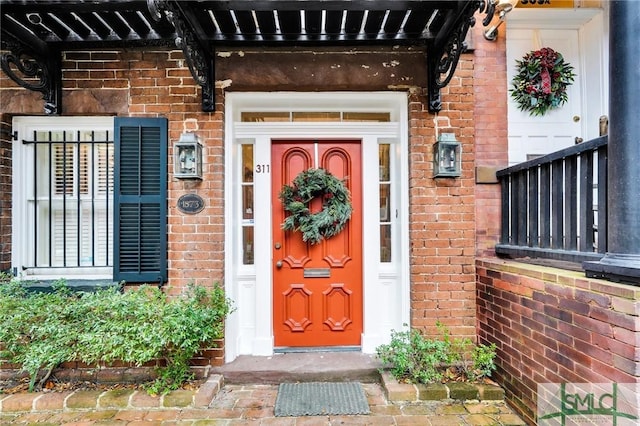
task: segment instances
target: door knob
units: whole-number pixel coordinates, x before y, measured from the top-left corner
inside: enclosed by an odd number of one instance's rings
[[[282,268],[283,264],[284,263],[280,260],[276,262],[276,268],[278,269]]]

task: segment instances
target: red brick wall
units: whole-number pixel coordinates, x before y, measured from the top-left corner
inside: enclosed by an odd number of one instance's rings
[[[454,335],[475,336],[475,191],[474,178],[475,136],[473,55],[464,54],[454,78],[442,94],[443,110],[436,116],[428,112],[425,93],[426,67],[424,52],[414,48],[390,48],[351,49],[347,55],[335,47],[316,52],[296,50],[288,51],[259,49],[220,53],[216,59],[216,77],[225,90],[398,90],[410,93],[410,206],[411,320],[413,326],[434,332],[438,320],[448,326]],[[125,51],[65,52],[63,56],[64,89],[62,105],[64,115],[115,114],[125,116],[163,116],[169,119],[170,142],[176,140],[183,131],[196,131],[203,141],[205,170],[202,182],[169,180],[169,274],[168,293],[178,293],[189,281],[208,286],[223,280],[224,238],[223,215],[224,116],[223,111],[224,94],[221,88],[216,93],[216,113],[201,113],[200,89],[193,80],[180,51],[129,50]],[[454,133],[463,144],[463,175],[456,179],[432,179],[433,146],[437,132]],[[42,101],[39,96],[19,87],[0,74],[1,105],[4,111],[28,114],[42,114]],[[196,192],[208,201],[205,210],[197,215],[183,215],[175,207],[177,199],[186,192]]]
[[[11,188],[12,184],[11,167],[11,158],[12,154],[10,138],[10,117],[6,114],[0,114],[0,271],[5,271],[11,268],[11,234],[12,230],[11,225]]]
[[[497,40],[493,42],[485,40],[482,32],[487,29],[481,25],[482,15],[477,15],[476,24],[472,29],[474,46],[474,90],[475,100],[473,113],[475,118],[475,156],[476,166],[485,166],[501,168],[508,166],[507,109],[506,58],[505,25],[501,27]],[[499,241],[501,205],[499,184],[485,184],[476,184],[476,252],[479,257],[495,256],[495,244]]]
[[[200,137],[203,144],[204,179],[200,182],[170,179],[168,188],[169,280],[167,290],[170,294],[179,293],[183,287],[192,282],[208,287],[223,280],[224,235],[223,218],[224,195],[223,190],[223,90],[217,90],[216,113],[202,113],[200,89],[193,80],[180,51],[126,50],[128,51],[63,52],[63,95],[62,106],[64,115],[106,115],[164,117],[169,119],[169,167],[168,174],[172,172],[172,141],[177,140],[183,131],[195,131]],[[4,111],[41,116],[43,103],[39,95],[18,87],[2,73],[0,77],[0,101]],[[184,215],[176,209],[177,199],[186,192],[198,192],[207,202],[206,208],[199,215]],[[3,234],[2,243],[8,244],[11,238],[5,239]]]
[[[437,320],[446,325],[454,335],[475,337],[475,278],[474,261],[475,245],[473,102],[472,81],[473,64],[465,54],[450,85],[442,91],[443,110],[436,117],[427,111],[427,100],[422,92],[411,94],[409,106],[410,122],[409,149],[410,227],[411,309],[411,325],[415,328],[424,329],[429,336],[441,334],[436,325]],[[454,179],[433,179],[433,145],[436,139],[436,122],[438,133],[454,133],[462,145],[462,177]]]
[[[411,325],[432,335],[438,333],[436,321],[444,323],[454,335],[475,337],[475,256],[474,127],[473,56],[467,53],[461,58],[453,80],[442,92],[443,109],[437,116],[428,112],[426,92],[426,65],[423,52],[416,49],[395,48],[353,49],[346,56],[337,48],[318,49],[317,53],[303,49],[289,52],[266,50],[245,50],[241,52],[219,52],[216,77],[229,83],[228,90],[395,90],[409,92],[409,195],[411,307]],[[436,132],[454,133],[463,146],[463,173],[459,179],[433,179],[433,145],[436,139]]]
[[[606,281],[586,278],[580,273],[507,261],[485,259],[477,261],[478,287],[478,308],[479,340],[484,343],[493,342],[498,345],[498,370],[495,377],[505,389],[509,400],[530,423],[534,424],[538,383],[584,382],[599,383],[609,382],[628,383],[640,383],[640,287],[618,284]]]

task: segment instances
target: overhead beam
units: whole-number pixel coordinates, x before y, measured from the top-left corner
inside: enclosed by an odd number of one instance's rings
[[[86,2],[82,1],[62,1],[56,2],[39,0],[41,1],[31,1],[22,3],[6,2],[2,2],[2,14],[32,13],[57,13],[73,11],[79,13],[86,13],[106,11],[137,11],[144,7],[144,3],[139,0],[125,0],[93,1]]]
[[[414,0],[410,1],[396,0],[384,0],[380,1],[362,0],[325,0],[321,1],[303,0],[254,0],[250,1],[242,0],[219,1],[213,0],[200,2],[203,7],[213,10],[249,10],[262,11],[285,10],[325,10],[329,11],[342,10],[362,11],[369,10],[431,10],[435,7],[446,9],[454,9],[458,7],[459,1],[425,0]]]
[[[263,45],[304,44],[332,44],[419,43],[426,46],[427,60],[429,110],[434,113],[441,109],[440,90],[449,83],[456,69],[460,55],[465,49],[464,40],[476,11],[494,3],[477,0],[380,0],[227,0],[223,1],[133,0],[55,2],[36,0],[27,2],[3,1],[2,20],[2,45],[6,48],[10,39],[21,45],[19,53],[13,44],[12,53],[3,55],[4,71],[21,86],[42,92],[52,113],[59,113],[60,71],[50,69],[57,60],[49,52],[57,52],[59,63],[61,50],[101,48],[116,48],[174,44],[181,49],[193,78],[202,89],[202,111],[213,111],[215,106],[214,91],[214,48],[225,44],[250,45],[258,41]],[[80,27],[80,34],[69,36],[47,33],[47,38],[30,28],[32,12],[43,17],[89,18]],[[105,28],[96,28],[94,14],[105,20],[116,13],[129,23],[119,30],[112,25],[117,37],[106,36]],[[299,16],[303,11],[309,16],[306,33],[299,24],[287,27],[282,20],[280,26],[287,34],[276,34],[275,19],[290,15]],[[29,81],[40,77],[43,81],[34,85],[18,77],[16,71],[33,73]],[[327,15],[325,29],[321,29],[320,10]],[[141,12],[156,31],[147,28],[145,20],[138,17]],[[216,31],[214,21],[208,14],[214,14],[220,29]],[[492,7],[487,7],[487,22],[494,11]],[[251,17],[254,13],[259,25],[259,32]],[[369,11],[367,21],[363,23],[364,11]],[[346,24],[341,25],[346,10]],[[221,18],[230,16],[229,23]]]

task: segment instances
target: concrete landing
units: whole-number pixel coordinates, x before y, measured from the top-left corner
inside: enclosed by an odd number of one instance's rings
[[[380,382],[379,368],[383,365],[375,356],[358,352],[310,352],[308,353],[289,353],[275,354],[271,356],[240,356],[232,362],[213,369],[214,373],[223,375],[225,384],[277,384],[285,382],[340,381],[358,381],[366,383]]]

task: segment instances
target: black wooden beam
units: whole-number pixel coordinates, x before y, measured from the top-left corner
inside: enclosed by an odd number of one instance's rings
[[[395,10],[399,11],[410,10],[455,9],[459,7],[460,1],[438,0],[414,0],[410,1],[396,0],[384,0],[380,1],[362,0],[334,0],[312,1],[288,0],[254,0],[250,1],[242,0],[219,1],[213,0],[200,2],[199,3],[202,7],[214,10],[253,10],[258,11],[289,10],[325,10],[329,11],[344,10],[360,11],[371,10]]]
[[[318,44],[359,45],[363,44],[398,43],[425,46],[427,50],[429,86],[429,109],[433,112],[440,110],[440,89],[448,84],[455,69],[472,16],[482,2],[478,0],[384,0],[380,1],[364,0],[228,0],[224,1],[130,0],[95,1],[68,0],[63,2],[39,0],[2,0],[2,41],[14,39],[23,45],[23,49],[45,58],[44,52],[85,49],[169,46],[177,40],[184,53],[191,72],[205,94],[213,92],[213,81],[205,82],[203,76],[212,74],[213,60],[211,52],[216,46],[235,45],[249,45]],[[211,108],[214,99],[203,99],[203,108]],[[303,32],[301,15],[305,17]],[[276,24],[277,18],[280,25],[280,32]],[[323,16],[326,23],[322,29]]]

